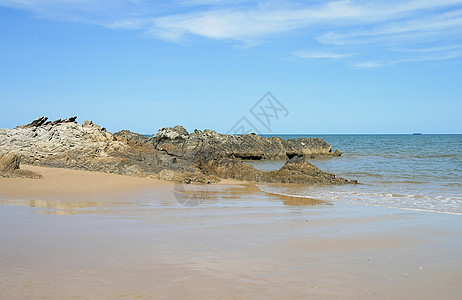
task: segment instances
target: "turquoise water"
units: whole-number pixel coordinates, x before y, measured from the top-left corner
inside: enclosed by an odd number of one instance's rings
[[[267,185],[259,185],[262,190],[297,196],[303,196],[332,201],[342,201],[398,208],[462,214],[462,135],[277,135],[284,138],[317,137],[324,139],[335,149],[343,151],[342,157],[330,158],[310,159],[309,161],[322,170],[334,173],[338,176],[358,180],[362,185],[354,185],[327,187],[311,187],[299,188],[278,187]],[[267,170],[279,169],[283,164],[282,160],[272,162],[253,162],[254,166],[260,169]]]

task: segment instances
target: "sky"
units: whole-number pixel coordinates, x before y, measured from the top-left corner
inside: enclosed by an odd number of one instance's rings
[[[78,116],[78,121],[91,120],[113,132],[124,129],[147,134],[155,133],[160,127],[182,125],[189,131],[208,128],[224,133],[243,129],[261,133],[308,133],[312,134],[343,133],[462,133],[462,0],[352,0],[348,1],[208,0],[149,1],[142,0],[0,0],[0,128],[13,128],[44,115],[54,119]]]

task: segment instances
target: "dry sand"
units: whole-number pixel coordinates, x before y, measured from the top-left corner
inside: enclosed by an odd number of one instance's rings
[[[0,178],[0,186],[1,196],[5,198],[13,197],[14,198],[26,198],[63,197],[96,193],[114,193],[141,188],[171,185],[170,182],[163,181],[146,178],[139,178],[99,172],[92,172],[76,170],[21,165],[21,169],[29,170],[37,172],[43,175],[44,179]]]
[[[334,202],[328,203],[314,199],[295,199],[262,193],[256,185],[232,182],[215,185],[185,186],[159,181],[92,172],[32,167],[25,166],[44,175],[42,180],[0,178],[0,299],[70,299],[315,299],[462,299],[462,216],[398,210]]]

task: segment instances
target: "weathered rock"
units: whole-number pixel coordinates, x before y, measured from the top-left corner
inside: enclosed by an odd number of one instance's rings
[[[40,118],[30,124],[23,126],[19,126],[11,130],[0,130],[0,151],[12,151],[22,156],[23,162],[27,164],[61,168],[67,168],[92,171],[99,171],[139,177],[156,177],[161,170],[168,169],[178,172],[186,172],[197,175],[185,177],[187,181],[205,181],[198,176],[199,172],[192,163],[170,155],[162,151],[156,150],[151,144],[143,142],[148,138],[128,131],[120,132],[115,136],[91,121],[86,121],[81,125],[73,122],[74,118],[69,118],[67,122],[62,121],[46,123],[46,118]]]
[[[163,151],[168,154],[174,156],[182,157],[183,155],[183,150],[178,147],[169,143],[165,143],[160,146],[157,147],[158,150]]]
[[[18,177],[38,179],[43,178],[41,174],[28,170],[20,170],[20,160],[21,160],[20,156],[12,153],[5,153],[0,155],[0,176],[5,177]]]
[[[321,139],[307,139],[285,140],[277,137],[265,138],[254,134],[239,136],[220,134],[211,130],[196,130],[190,134],[181,126],[160,129],[158,133],[151,138],[125,130],[112,134],[89,120],[80,125],[75,122],[76,117],[51,122],[45,117],[40,117],[29,124],[17,127],[11,130],[5,129],[0,130],[0,151],[14,153],[21,156],[22,160],[26,164],[104,172],[143,177],[152,177],[181,182],[200,182],[204,183],[215,182],[218,177],[259,182],[281,182],[334,184],[349,183],[344,179],[335,177],[335,175],[321,171],[301,158],[322,155],[334,156],[341,155],[340,151],[333,152],[331,146]],[[249,165],[242,163],[242,159],[282,159],[292,159],[278,171],[265,172],[258,170]]]
[[[145,147],[154,148],[150,145],[145,142],[149,139],[146,136],[139,134],[126,130],[122,130],[113,134],[113,136],[116,140],[126,144],[133,147],[138,147],[145,148]]]
[[[217,161],[209,161],[204,164],[203,171],[209,174],[224,178],[247,181],[270,183],[287,183],[310,184],[346,184],[350,182],[343,178],[337,177],[333,174],[322,171],[315,166],[306,161],[301,157],[294,157],[285,164],[280,170],[267,172],[256,169],[252,166],[244,163],[237,159],[230,159],[228,158]]]
[[[323,140],[318,138],[309,139],[305,138],[284,140],[278,137],[273,137],[267,138],[253,134],[249,134],[240,136],[220,134],[211,130],[196,130],[190,134],[182,126],[178,126],[171,128],[161,128],[158,133],[148,140],[157,150],[172,148],[170,145],[176,146],[180,151],[172,155],[182,156],[189,160],[194,160],[199,158],[208,160],[213,159],[234,158],[254,160],[265,159],[289,159],[295,156],[305,156],[309,157],[320,156],[335,156],[331,146]]]
[[[149,138],[146,136],[140,134],[134,133],[128,130],[123,130],[113,134],[114,137],[118,140],[126,142],[134,142],[140,144],[144,144]]]
[[[0,156],[0,172],[7,174],[11,174],[16,170],[20,168],[20,156],[12,153],[6,153],[1,155]]]
[[[108,132],[91,122],[85,122],[85,126],[75,123],[75,118],[70,118],[63,121],[48,123],[44,122],[45,118],[39,118],[30,124],[18,127],[12,130],[2,131],[0,135],[0,150],[13,152],[22,156],[22,161],[27,164],[97,171],[124,174],[138,174],[138,176],[144,176],[142,168],[136,171],[132,168],[132,160],[137,159],[137,152],[124,143],[119,142]]]

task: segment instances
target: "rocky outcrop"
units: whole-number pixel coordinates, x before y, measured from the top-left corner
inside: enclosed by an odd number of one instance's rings
[[[74,118],[67,119],[67,121],[60,121],[48,122],[42,117],[25,126],[19,126],[11,130],[4,130],[0,132],[0,150],[13,152],[21,156],[23,163],[35,165],[96,171],[136,176],[146,176],[142,164],[134,163],[144,159],[139,151],[122,142],[118,141],[113,135],[97,125],[87,121],[81,125],[76,123]],[[150,158],[152,164],[157,165],[155,159]],[[152,173],[156,171],[147,168]]]
[[[38,179],[43,178],[41,174],[28,170],[20,170],[20,160],[21,160],[20,156],[13,153],[4,153],[0,155],[0,177],[16,177],[29,178]]]
[[[335,184],[358,183],[354,181],[350,182],[343,178],[337,177],[333,174],[322,171],[315,166],[306,161],[303,157],[293,157],[292,159],[288,160],[282,168],[276,171],[271,171],[267,172],[255,169],[255,168],[236,159],[224,159],[217,161],[215,160],[207,162],[203,167],[204,172],[215,175],[219,177],[245,181],[272,183],[287,183],[310,184]]]
[[[181,126],[160,129],[158,133],[151,138],[125,130],[112,134],[89,120],[80,125],[76,121],[76,117],[61,120],[51,121],[44,117],[40,117],[29,124],[17,127],[11,130],[0,130],[0,151],[16,153],[26,164],[104,172],[143,177],[150,177],[186,183],[193,182],[209,183],[218,181],[220,177],[259,182],[279,182],[337,184],[349,183],[348,181],[322,171],[305,161],[304,157],[321,156],[334,156],[342,154],[338,150],[334,152],[331,146],[322,139],[302,139],[286,140],[277,137],[265,138],[254,134],[239,136],[220,134],[211,130],[188,132]],[[281,170],[269,172],[261,171],[241,162],[246,159],[283,159],[291,159]]]
[[[175,146],[175,156],[182,156],[189,160],[193,160],[200,158],[208,160],[212,159],[233,158],[254,160],[267,159],[289,159],[293,157],[337,156],[341,156],[341,151],[332,151],[332,147],[328,143],[321,139],[315,138],[310,139],[306,138],[292,139],[285,140],[279,137],[273,137],[267,138],[254,134],[249,134],[240,136],[220,134],[211,130],[196,130],[190,134],[181,126],[177,126],[172,128],[161,128],[158,133],[147,141],[157,149],[167,151]]]

